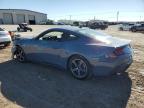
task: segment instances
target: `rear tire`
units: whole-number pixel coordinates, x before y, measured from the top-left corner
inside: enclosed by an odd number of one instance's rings
[[[136,32],[137,30],[134,28],[131,29],[132,32]]]
[[[101,30],[105,30],[104,26],[102,29],[101,27]]]
[[[91,76],[92,76],[90,70],[90,66],[88,62],[84,57],[76,55],[76,56],[71,57],[69,61],[68,62],[68,69],[74,77],[80,80],[85,79]]]
[[[27,32],[26,28],[25,30],[24,28],[24,32]]]
[[[18,33],[20,30],[20,28],[17,28]]]
[[[32,32],[32,29],[30,29],[30,32]]]

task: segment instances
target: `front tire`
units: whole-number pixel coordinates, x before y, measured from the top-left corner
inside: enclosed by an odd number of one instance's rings
[[[132,32],[136,32],[137,30],[134,28],[131,29]]]
[[[120,31],[123,31],[123,29],[124,28],[120,27]]]
[[[34,30],[30,29],[30,33],[31,32]]]
[[[4,47],[6,47],[10,46],[10,43],[6,43],[5,45],[4,43]]]
[[[90,66],[88,62],[84,57],[78,56],[74,56],[72,57],[71,57],[68,63],[68,69],[74,77],[81,80],[82,79],[86,79],[90,74]]]
[[[17,47],[16,50],[15,54],[16,58],[16,60],[22,63],[26,61],[26,59],[24,51],[21,47]]]

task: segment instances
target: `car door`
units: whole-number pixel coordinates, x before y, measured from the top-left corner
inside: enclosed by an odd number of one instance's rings
[[[59,60],[58,60],[60,52],[61,52],[62,48],[62,44],[60,40],[61,38],[62,33],[63,35],[63,31],[53,30],[52,31],[48,31],[43,33],[42,34],[39,38],[33,40],[32,44],[30,45],[31,49],[32,49],[30,53],[33,55],[29,56],[29,59],[33,59],[33,61],[43,62],[43,63],[45,62],[55,64],[59,64]]]
[[[140,30],[143,31],[144,31],[144,24],[141,24]]]

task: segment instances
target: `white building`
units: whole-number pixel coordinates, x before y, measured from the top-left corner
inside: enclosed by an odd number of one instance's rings
[[[34,24],[38,24],[42,22],[46,22],[47,20],[47,14],[42,13],[29,10],[21,9],[0,9],[0,24],[16,24],[23,23]]]

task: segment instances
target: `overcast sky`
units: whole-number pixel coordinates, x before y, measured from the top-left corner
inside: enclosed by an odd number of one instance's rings
[[[144,20],[144,0],[0,0],[0,8],[3,9],[27,9],[31,10],[36,11],[42,12],[47,14],[49,19],[50,18],[55,20],[62,19],[70,19],[70,15],[71,15],[71,19],[78,20],[86,20],[93,19],[95,15],[96,20],[97,19],[102,19],[112,21],[116,21],[116,14],[118,10],[119,12],[119,20],[124,20],[126,21],[131,20],[129,21],[138,20]]]

